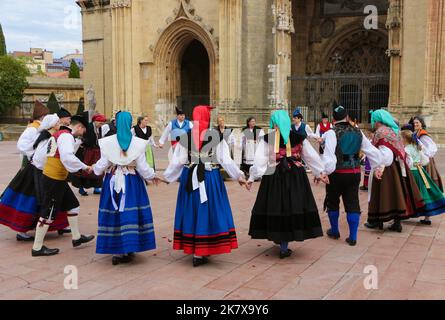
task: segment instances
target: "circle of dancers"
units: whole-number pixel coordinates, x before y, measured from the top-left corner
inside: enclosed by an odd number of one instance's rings
[[[86,189],[93,188],[95,194],[100,194],[96,253],[111,255],[113,265],[131,262],[137,253],[156,249],[155,229],[147,185],[179,183],[173,233],[173,248],[193,257],[192,262],[195,267],[208,263],[211,256],[229,253],[238,247],[236,230],[225,181],[229,177],[250,191],[254,183],[260,183],[250,220],[249,233],[252,239],[264,239],[277,244],[277,256],[282,260],[292,255],[289,243],[326,236],[335,240],[344,239],[347,245],[355,246],[359,240],[358,231],[362,213],[359,197],[360,190],[369,191],[366,225],[368,229],[384,229],[384,223],[390,222],[388,230],[402,233],[402,221],[421,217],[420,224],[431,225],[431,217],[445,213],[443,186],[434,158],[438,150],[421,116],[414,117],[402,128],[388,111],[378,110],[371,114],[371,129],[363,132],[352,122],[345,107],[335,106],[332,124],[325,113],[314,134],[298,107],[290,117],[287,111],[277,110],[272,113],[268,130],[258,127],[254,117],[248,118],[238,143],[232,128],[226,127],[224,118],[219,116],[215,127],[211,126],[213,106],[196,106],[189,121],[182,110],[176,109],[177,117],[168,123],[157,145],[147,117],[139,117],[133,127],[133,116],[127,111],[117,112],[108,124],[104,115],[84,113],[73,116],[62,107],[57,114],[50,114],[46,106],[36,101],[32,120],[17,142],[17,147],[23,158],[22,167],[0,196],[0,223],[15,231],[17,241],[33,242],[31,253],[33,257],[59,254],[59,249],[44,246],[47,232],[56,232],[60,235],[71,234],[73,247],[88,245],[96,236],[82,234],[79,229],[80,204],[69,182],[76,188],[81,196],[88,196]],[[308,172],[312,172],[314,183],[327,185],[322,214],[327,214],[330,225],[329,230],[323,231]],[[155,171],[154,148],[162,148],[169,140],[172,147],[168,166],[161,177]],[[349,235],[340,235],[339,221],[341,212],[340,199],[343,203]],[[241,149],[241,167],[234,159],[234,148],[237,144]],[[365,169],[364,181],[361,185],[362,165]],[[318,153],[309,140],[319,144]]]

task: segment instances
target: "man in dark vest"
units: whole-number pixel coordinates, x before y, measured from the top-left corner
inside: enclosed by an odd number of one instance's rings
[[[340,235],[338,226],[340,197],[342,198],[347,216],[350,234],[346,241],[350,246],[355,246],[357,242],[357,234],[361,212],[359,200],[359,187],[361,179],[361,174],[360,159],[359,155],[360,151],[364,152],[368,158],[372,168],[376,168],[380,166],[382,158],[379,150],[373,146],[369,140],[365,138],[360,130],[350,124],[348,114],[344,107],[340,106],[334,110],[334,116],[335,124],[334,129],[325,133],[325,151],[323,157],[326,172],[329,176],[330,183],[326,187],[325,209],[327,209],[331,227],[326,233],[330,238],[339,239]],[[383,173],[378,168],[376,172],[376,177],[380,179]]]

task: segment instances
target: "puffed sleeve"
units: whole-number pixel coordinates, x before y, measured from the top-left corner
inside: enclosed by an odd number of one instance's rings
[[[75,173],[79,171],[87,168],[88,166],[81,161],[75,156],[74,147],[75,143],[74,138],[71,134],[65,133],[61,134],[57,140],[57,144],[60,155],[60,159],[66,169],[71,173]]]
[[[239,168],[235,162],[231,157],[230,154],[230,150],[228,145],[224,139],[216,146],[216,152],[217,162],[222,166],[232,179],[236,179],[237,180],[244,176],[244,174]]]
[[[145,153],[142,153],[136,160],[136,170],[141,176],[143,178],[146,180],[150,180],[154,178],[155,177],[155,173],[154,169],[149,166],[146,160],[146,158]]]
[[[169,123],[165,128],[159,140],[159,144],[164,145],[168,140],[169,135],[172,130],[172,126],[170,121]]]
[[[394,160],[394,155],[392,151],[388,148],[385,146],[379,146],[379,150],[381,155],[381,163],[380,165],[387,167],[391,166]],[[370,158],[371,167],[374,168],[376,168],[375,167],[371,161],[371,158],[368,157],[369,160]]]
[[[304,140],[303,145],[302,154],[302,158],[304,161],[310,168],[316,177],[320,177],[320,174],[324,173],[325,169],[323,162],[319,155],[316,151],[312,146],[308,140]]]
[[[33,145],[36,140],[38,137],[38,131],[37,129],[33,127],[28,127],[30,128],[26,128],[19,138],[17,144],[17,148],[20,152],[21,153],[26,156],[30,159],[34,153]]]
[[[423,147],[423,151],[427,157],[428,156],[430,158],[434,158],[438,151],[438,149],[436,144],[432,139],[432,138],[426,135],[425,135],[420,138],[421,143]]]
[[[98,176],[102,175],[111,164],[111,163],[103,154],[99,161],[95,164],[93,166],[94,174]]]
[[[322,159],[324,166],[326,174],[330,175],[331,174],[335,171],[337,163],[337,158],[335,152],[337,145],[337,141],[336,136],[334,131],[331,130],[325,133],[325,146],[324,153],[322,157]]]
[[[386,151],[381,149],[380,147],[378,150],[362,132],[363,139],[362,142],[361,149],[365,154],[370,163],[371,168],[373,169],[381,165],[383,160],[382,157],[383,154],[388,155]],[[392,165],[393,155],[392,151],[385,147],[383,147],[389,151],[390,151],[391,157],[391,161],[388,165]]]
[[[424,167],[428,165],[430,161],[430,158],[422,151],[420,151],[420,155],[421,159],[420,161],[421,165],[422,166]]]
[[[169,182],[170,183],[174,182],[178,180],[182,172],[183,166],[187,163],[188,159],[188,153],[187,149],[180,144],[178,143],[175,148],[171,159],[169,165],[165,171],[164,174],[165,180]]]
[[[263,139],[262,139],[258,142],[255,153],[254,164],[250,167],[249,174],[249,181],[253,181],[252,182],[261,177],[265,174],[268,168],[269,156],[269,146],[267,142]]]

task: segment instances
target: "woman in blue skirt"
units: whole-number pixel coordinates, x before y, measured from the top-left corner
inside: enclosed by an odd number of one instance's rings
[[[147,147],[147,141],[133,136],[131,132],[132,118],[130,112],[119,112],[116,117],[117,134],[99,140],[101,151],[101,158],[94,166],[94,171],[97,176],[106,173],[104,180],[99,207],[99,223],[96,253],[101,254],[113,254],[112,261],[113,265],[130,262],[135,253],[156,249],[152,213],[150,203],[146,189],[145,180],[153,180],[156,185],[161,180],[155,176],[155,172],[147,163],[145,156],[145,151]]]
[[[169,165],[164,174],[167,181],[171,183],[180,179],[180,183],[175,217],[173,250],[182,250],[187,254],[194,254],[193,266],[197,267],[208,262],[207,256],[229,253],[238,247],[233,217],[227,193],[220,170],[222,166],[230,177],[237,180],[242,184],[246,183],[243,173],[232,159],[230,155],[229,147],[217,130],[209,130],[211,106],[196,106],[193,111],[193,118],[194,122],[192,131],[182,136],[176,147]]]

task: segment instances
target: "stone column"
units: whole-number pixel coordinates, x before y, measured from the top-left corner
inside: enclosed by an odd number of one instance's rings
[[[403,9],[401,0],[390,0],[390,4],[388,12],[386,26],[389,31],[389,46],[387,53],[390,58],[390,84],[389,105],[389,109],[396,114],[402,112],[401,107],[402,103],[401,90],[401,71],[402,50],[403,46],[402,41],[403,38],[402,33],[403,32],[402,25]]]
[[[291,34],[295,33],[292,12],[292,2],[289,0],[276,0],[272,6],[272,13],[274,21],[274,25],[273,29],[275,48],[275,69],[273,73],[274,77],[273,81],[275,92],[271,94],[275,98],[271,100],[270,108],[289,108],[290,84],[288,78],[291,74],[291,53],[292,49],[291,44]]]
[[[220,71],[219,79],[220,89],[220,112],[224,114],[229,114],[228,109],[239,107],[241,96],[241,54],[242,32],[242,0],[220,0],[219,5],[219,27],[220,33],[219,37],[220,41],[219,61]]]
[[[132,27],[131,4],[131,0],[111,0],[112,28],[112,58],[113,80],[113,111],[122,110],[126,110],[133,112],[133,82],[138,80],[133,78],[132,67],[133,63],[132,44]]]

